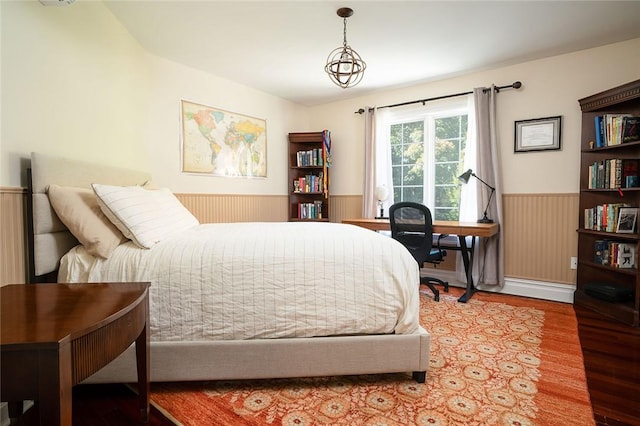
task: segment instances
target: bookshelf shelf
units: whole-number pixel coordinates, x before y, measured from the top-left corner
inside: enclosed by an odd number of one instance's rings
[[[596,237],[600,239],[604,239],[626,241],[636,241],[640,240],[640,234],[625,234],[612,232],[600,231],[589,229],[582,229],[582,228],[577,230],[579,234],[588,234]]]
[[[637,232],[640,224],[636,224],[635,233],[606,232],[599,230],[604,228],[591,229],[587,224],[586,210],[602,206],[624,203],[630,207],[640,207],[640,187],[635,187],[633,177],[628,188],[619,178],[612,184],[615,174],[614,165],[607,169],[607,164],[611,159],[632,160],[638,161],[640,157],[640,141],[625,142],[614,145],[608,145],[602,133],[597,136],[597,124],[606,119],[608,115],[621,115],[640,116],[640,79],[579,100],[582,113],[581,157],[580,166],[579,222],[578,237],[578,262],[576,288],[573,303],[599,312],[613,319],[638,327],[640,306],[640,274],[638,274],[638,259],[640,236]],[[634,268],[621,268],[598,263],[600,259],[596,259],[596,247],[601,247],[603,240],[630,247],[633,251]],[[594,296],[584,289],[595,286],[611,286],[618,289],[631,290],[635,293],[631,299],[618,302],[607,301]],[[601,182],[594,179],[595,167],[598,163],[603,164],[608,181]],[[598,146],[598,138],[605,141],[604,146]]]
[[[289,198],[289,221],[329,221],[329,169],[327,161],[330,138],[328,131],[316,132],[289,133],[289,165],[288,176]]]

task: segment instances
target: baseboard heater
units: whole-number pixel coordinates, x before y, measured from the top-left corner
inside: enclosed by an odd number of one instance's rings
[[[608,302],[626,302],[632,300],[634,297],[634,292],[632,289],[622,286],[608,283],[598,282],[585,283],[584,289],[585,293],[590,296]]]

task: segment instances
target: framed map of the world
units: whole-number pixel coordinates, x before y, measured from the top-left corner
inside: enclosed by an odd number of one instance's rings
[[[182,100],[181,105],[182,133],[182,172],[231,177],[266,177],[266,121],[264,120],[220,109]]]

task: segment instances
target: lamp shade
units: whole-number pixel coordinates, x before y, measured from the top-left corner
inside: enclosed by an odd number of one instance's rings
[[[375,195],[377,200],[382,201],[386,200],[389,194],[387,189],[386,186],[377,186],[375,191]]]
[[[473,174],[472,169],[468,169],[468,170],[458,177],[459,181],[465,184],[467,184],[470,178]]]

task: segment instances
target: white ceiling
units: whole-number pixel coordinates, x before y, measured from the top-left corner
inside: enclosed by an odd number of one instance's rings
[[[640,37],[640,1],[282,1],[157,1],[105,0],[105,4],[145,49],[154,54],[304,105],[315,105],[370,93],[377,90],[411,85],[599,46]],[[339,7],[351,7],[355,14],[347,20],[347,42],[368,65],[362,82],[354,88],[342,89],[332,83],[323,70],[330,51],[343,44],[343,20],[335,14]]]

